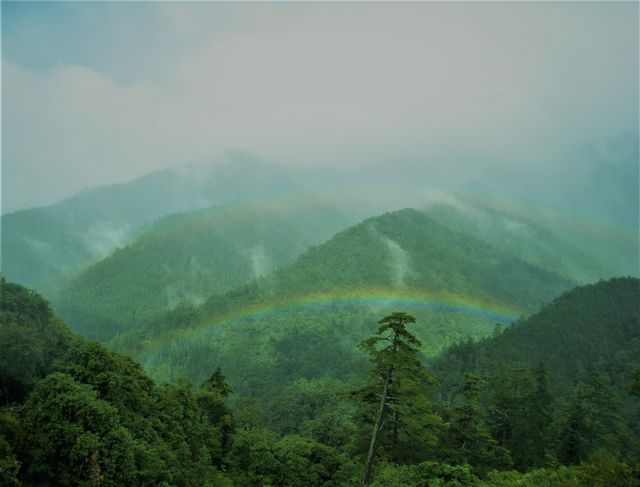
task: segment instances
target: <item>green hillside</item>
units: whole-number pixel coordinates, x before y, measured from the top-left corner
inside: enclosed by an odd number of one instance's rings
[[[590,380],[595,374],[604,374],[623,402],[622,410],[631,424],[640,425],[640,410],[628,395],[634,372],[640,368],[640,279],[627,277],[613,279],[577,288],[563,294],[535,314],[513,326],[505,328],[502,333],[475,343],[467,341],[452,347],[435,360],[432,365],[442,385],[442,396],[449,399],[455,395],[461,379],[466,373],[476,373],[490,380],[495,380],[510,370],[532,369],[542,364],[550,371],[549,384],[551,391],[559,397],[569,397],[577,383]]]
[[[425,211],[434,220],[450,229],[466,233],[508,254],[513,255],[544,269],[569,278],[581,284],[585,284],[616,275],[616,267],[605,264],[601,258],[588,253],[584,245],[580,247],[569,243],[562,238],[562,233],[555,229],[555,233],[545,227],[543,221],[536,221],[535,216],[503,207],[499,210],[464,198],[455,198],[451,204],[439,204],[428,207]]]
[[[613,279],[577,288],[561,295],[532,316],[504,329],[500,334],[474,344],[472,354],[463,358],[469,358],[477,370],[488,372],[504,365],[519,367],[532,367],[543,361],[551,369],[562,370],[564,375],[552,384],[557,392],[566,392],[568,387],[578,378],[596,369],[603,370],[616,376],[640,363],[640,323],[637,318],[640,311],[640,279],[628,277]],[[459,363],[459,360],[448,360],[459,352],[463,357],[466,345],[455,347],[438,359],[441,364]]]
[[[505,254],[478,240],[440,225],[421,212],[407,209],[372,218],[339,233],[325,243],[311,248],[290,265],[253,284],[210,299],[187,316],[167,315],[164,321],[117,336],[109,342],[114,348],[134,354],[155,378],[170,380],[183,374],[200,381],[206,373],[205,364],[212,356],[227,371],[230,383],[242,393],[270,401],[268,395],[283,388],[289,381],[327,376],[342,380],[361,367],[363,359],[354,346],[362,335],[370,332],[376,317],[401,307],[418,317],[420,325],[414,333],[423,341],[422,354],[433,357],[446,346],[468,337],[478,338],[490,334],[497,321],[508,323],[570,287],[570,281],[517,258]],[[319,357],[310,366],[308,356]],[[320,357],[333,357],[325,362]]]
[[[267,280],[266,288],[279,295],[322,291],[326,289],[380,288],[397,290],[410,289],[458,294],[471,298],[486,298],[525,312],[531,311],[573,284],[569,279],[542,269],[519,258],[501,251],[463,232],[451,230],[418,210],[405,209],[369,219],[340,233],[324,244],[310,249],[291,266]]]
[[[90,486],[147,485],[232,485],[220,471],[224,442],[228,435],[230,414],[223,397],[213,387],[195,392],[186,384],[156,386],[130,358],[110,352],[97,343],[90,343],[72,334],[60,320],[55,317],[44,300],[33,292],[2,279],[0,290],[0,407],[0,484],[8,486],[33,485]]]
[[[456,293],[468,298],[492,300],[523,312],[528,312],[569,286],[569,281],[607,274],[585,255],[531,223],[527,224],[484,210],[456,211],[453,206],[438,206],[423,214],[412,209],[395,214],[389,227],[388,218],[378,218],[362,224],[309,252],[279,277],[262,281],[260,287],[280,297],[290,295],[292,290],[299,294],[347,289],[420,290],[424,292]],[[253,279],[261,279],[272,271],[289,263],[309,245],[318,243],[345,226],[352,218],[330,206],[308,197],[300,200],[284,198],[282,203],[247,204],[223,209],[202,210],[165,218],[142,234],[139,239],[88,269],[64,287],[59,298],[54,300],[58,312],[74,327],[86,335],[106,339],[124,330],[144,326],[180,304],[197,306],[214,294],[220,295]],[[529,228],[529,238],[517,236],[514,226]],[[558,286],[557,275],[570,277]],[[525,285],[527,298],[522,300]]]
[[[167,169],[154,172],[127,183],[91,188],[51,206],[18,211],[1,217],[2,233],[2,272],[5,277],[40,290],[50,297],[55,297],[63,281],[75,276],[89,265],[107,256],[117,247],[128,243],[144,228],[159,218],[171,213],[244,201],[262,200],[298,191],[298,185],[290,180],[282,168],[242,154],[233,154],[214,164],[191,165],[180,169]]]
[[[321,242],[349,223],[349,219],[335,208],[310,199],[280,203],[243,204],[222,208],[213,208],[169,216],[159,221],[128,246],[118,249],[110,256],[89,268],[63,288],[55,304],[56,311],[75,329],[90,337],[107,339],[121,331],[145,325],[159,318],[166,312],[182,305],[201,305],[210,295],[221,294],[255,279],[259,279],[290,262],[311,244]]]

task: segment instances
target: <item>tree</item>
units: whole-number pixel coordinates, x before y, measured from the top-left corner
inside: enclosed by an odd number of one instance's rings
[[[221,447],[225,450],[229,449],[230,437],[234,429],[233,422],[233,414],[227,402],[227,398],[233,391],[229,385],[225,381],[225,377],[222,372],[220,367],[217,367],[213,374],[201,385],[201,389],[197,395],[198,406],[202,411],[210,424],[218,428],[220,433],[220,439]]]
[[[540,363],[534,371],[535,387],[533,395],[529,400],[530,404],[530,411],[528,417],[530,443],[532,447],[530,451],[532,467],[542,467],[546,465],[547,448],[549,441],[549,431],[553,416],[553,405],[554,399],[549,389],[548,378],[548,372],[544,364]]]
[[[441,454],[446,463],[457,465],[466,463],[474,466],[474,473],[483,476],[492,468],[508,468],[512,465],[509,451],[502,447],[492,436],[484,420],[484,414],[480,399],[480,394],[484,381],[479,377],[473,374],[466,374],[463,386],[464,403],[460,406],[453,409],[447,432],[443,439]]]
[[[633,374],[628,390],[630,395],[634,395],[635,396],[640,397],[640,368],[636,368]]]
[[[54,373],[40,381],[24,406],[23,419],[25,438],[23,456],[26,460],[25,483],[38,485],[83,486],[111,486],[136,484],[135,441],[126,429],[121,427],[116,408],[110,404],[98,398],[98,394],[88,385],[78,383],[68,374]]]
[[[379,446],[384,443],[384,449],[392,461],[416,460],[410,456],[422,451],[421,447],[436,441],[432,431],[438,423],[438,418],[430,412],[430,405],[426,399],[426,385],[434,382],[431,376],[427,373],[418,357],[419,348],[421,344],[417,338],[406,330],[406,324],[415,323],[415,317],[402,312],[396,312],[378,321],[380,325],[376,335],[361,343],[361,348],[368,353],[374,364],[369,385],[353,394],[364,402],[359,420],[369,424],[374,423],[367,452],[363,482],[364,486],[370,483],[373,461]]]
[[[506,368],[499,373],[491,383],[492,400],[490,410],[490,426],[495,438],[499,441],[501,445],[510,451],[514,465],[518,470],[525,471],[533,467],[545,467],[545,460],[548,431],[552,418],[551,408],[553,399],[548,388],[548,374],[545,367],[541,364],[532,372],[525,369],[518,369]]]
[[[577,464],[586,459],[590,453],[599,449],[604,449],[615,454],[620,454],[624,452],[629,441],[629,432],[620,413],[621,405],[620,399],[611,386],[609,376],[605,373],[592,373],[585,382],[579,381],[561,413],[557,423],[557,454],[560,461],[565,464]]]
[[[202,384],[202,390],[210,392],[217,392],[221,397],[227,398],[233,391],[229,385],[225,381],[225,377],[222,372],[220,367],[217,367],[213,374]]]

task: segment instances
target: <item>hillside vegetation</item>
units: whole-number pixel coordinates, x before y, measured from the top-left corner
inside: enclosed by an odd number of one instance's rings
[[[212,295],[223,293],[266,275],[291,262],[311,244],[321,242],[350,223],[347,216],[331,206],[309,199],[294,205],[279,203],[244,204],[221,208],[213,208],[165,217],[140,235],[133,243],[117,250],[107,258],[92,266],[64,287],[54,303],[57,311],[72,327],[87,336],[104,340],[128,329],[140,327],[160,318],[163,314],[181,305],[199,305]]]
[[[297,191],[298,185],[292,182],[281,168],[241,154],[232,154],[225,159],[206,165],[193,165],[178,169],[159,170],[126,183],[86,189],[76,195],[48,207],[26,209],[2,216],[2,272],[5,277],[38,289],[51,298],[56,297],[60,288],[67,280],[76,276],[88,266],[107,256],[116,248],[130,243],[141,231],[156,220],[171,213],[244,201],[263,200]]]
[[[500,334],[477,342],[465,341],[452,347],[436,359],[432,365],[442,385],[443,399],[455,397],[457,385],[465,374],[474,373],[491,380],[501,380],[503,375],[515,370],[532,369],[541,364],[553,373],[549,382],[550,390],[559,397],[570,397],[577,383],[593,380],[597,376],[606,375],[608,384],[621,400],[621,410],[637,431],[640,424],[640,411],[629,396],[630,379],[635,371],[640,368],[640,280],[630,277],[613,279],[577,288],[562,295],[530,317],[504,329]]]
[[[355,345],[371,330],[377,316],[388,314],[400,306],[416,316],[420,324],[414,334],[424,342],[419,353],[432,358],[447,346],[469,337],[480,338],[492,333],[497,319],[506,324],[570,287],[570,281],[510,255],[506,255],[484,243],[440,225],[420,211],[402,210],[370,219],[341,232],[325,243],[311,248],[290,265],[252,284],[235,289],[222,296],[213,296],[197,308],[184,307],[166,315],[159,321],[114,337],[109,343],[115,349],[128,352],[138,358],[154,378],[173,381],[177,376],[187,376],[199,383],[208,373],[207,362],[214,356],[238,392],[257,398],[269,422],[276,419],[270,403],[293,381],[323,377],[345,381],[362,371],[364,358]]]
[[[210,356],[210,374],[198,385],[184,379],[158,386],[133,360],[72,334],[36,293],[2,280],[0,298],[0,384],[0,482],[4,485],[47,485],[288,486],[332,486],[361,485],[367,450],[381,392],[380,369],[393,362],[396,368],[393,390],[373,458],[369,485],[395,487],[429,485],[490,487],[513,486],[639,486],[640,450],[637,433],[621,413],[618,398],[623,389],[614,390],[607,369],[594,366],[588,379],[578,381],[574,392],[568,396],[553,393],[558,378],[571,375],[561,360],[553,370],[540,365],[503,375],[501,381],[485,380],[468,372],[458,386],[464,393],[450,404],[433,404],[427,396],[442,396],[442,390],[418,359],[411,317],[401,312],[379,320],[380,328],[362,335],[360,348],[365,352],[361,370],[344,380],[326,378],[317,369],[312,378],[290,381],[270,406],[277,421],[265,421],[255,400],[238,395],[233,384]],[[598,364],[596,342],[620,342],[620,353],[631,353],[638,331],[638,279],[618,279],[569,291],[540,312],[547,320],[567,320],[566,344],[581,336],[570,320],[575,313],[584,320],[597,300],[598,318],[610,318],[585,336],[583,350]],[[506,333],[480,343],[488,346],[521,334],[535,334],[535,346],[547,351],[553,347],[555,336],[534,333],[542,319],[536,315]],[[412,328],[396,328],[410,345],[396,359],[384,338],[398,315]],[[624,393],[636,408],[640,397],[640,369],[627,369],[613,382],[629,384]],[[310,366],[328,361],[338,363],[338,357],[309,354],[306,361]],[[26,368],[15,360],[26,350],[31,354]],[[283,349],[283,360],[305,340]]]

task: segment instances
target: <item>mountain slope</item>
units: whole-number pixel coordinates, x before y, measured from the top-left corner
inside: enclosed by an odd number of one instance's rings
[[[452,390],[465,373],[474,371],[488,378],[504,368],[534,368],[541,362],[551,371],[550,386],[555,394],[566,395],[578,379],[583,378],[594,372],[606,372],[624,398],[632,372],[640,367],[640,279],[628,277],[614,279],[576,288],[563,294],[531,317],[505,329],[503,333],[476,343],[462,343],[448,350],[433,363],[446,394]]]
[[[557,234],[544,227],[543,222],[538,222],[529,215],[516,213],[505,208],[499,210],[462,198],[452,198],[448,204],[441,203],[430,206],[424,210],[431,218],[450,229],[468,234],[506,253],[511,254],[549,271],[565,276],[581,284],[585,284],[616,275],[614,267],[608,266],[597,257],[565,241]]]
[[[270,394],[292,381],[326,376],[344,380],[362,370],[364,358],[357,350],[357,344],[373,332],[377,319],[399,309],[415,315],[418,321],[414,332],[423,342],[422,353],[431,357],[447,346],[469,336],[478,338],[490,334],[497,321],[508,322],[573,286],[570,281],[517,258],[503,253],[480,241],[440,225],[421,212],[407,209],[372,218],[339,233],[323,244],[311,248],[290,265],[260,280],[256,284],[236,289],[223,296],[214,296],[200,307],[198,313],[182,322],[167,318],[166,324],[139,329],[115,337],[109,344],[135,355],[153,376],[163,380],[185,375],[201,381],[212,358],[229,372],[229,382],[242,394],[260,396]]]
[[[471,298],[488,299],[511,306],[525,312],[533,310],[572,285],[570,280],[501,251],[471,236],[445,227],[424,213],[413,209],[405,209],[369,219],[340,233],[321,246],[312,248],[304,254],[291,266],[269,279],[266,288],[277,294],[314,292],[330,289],[368,288],[419,289],[428,292],[456,293]]]
[[[237,205],[224,208],[214,208],[169,216],[159,221],[128,246],[117,250],[110,256],[89,268],[63,288],[58,299],[54,301],[56,311],[75,329],[90,337],[107,339],[119,332],[134,327],[139,327],[159,318],[164,313],[182,304],[197,306],[213,294],[222,294],[251,280],[260,278],[291,261],[311,244],[321,242],[350,223],[349,219],[335,208],[310,199],[302,201],[292,201]]]
[[[21,210],[1,217],[2,235],[2,272],[7,278],[42,291],[50,298],[54,297],[62,281],[74,276],[88,265],[108,255],[118,246],[128,243],[146,226],[159,218],[171,213],[236,202],[268,199],[274,196],[296,191],[297,185],[289,180],[284,168],[256,160],[244,155],[235,154],[215,165],[189,166],[174,170],[170,169],[160,170],[127,183],[89,189],[49,207]]]

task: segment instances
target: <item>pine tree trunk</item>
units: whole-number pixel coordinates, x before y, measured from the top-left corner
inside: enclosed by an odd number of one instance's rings
[[[397,462],[396,446],[398,438],[398,428],[399,414],[397,410],[398,409],[394,409],[393,414],[392,425],[392,429],[391,444],[390,449],[392,461]]]
[[[387,400],[388,390],[391,381],[392,371],[392,366],[388,370],[384,386],[378,413],[371,440],[366,460],[363,481],[363,485],[368,485],[370,482],[371,470],[377,442],[378,435],[382,426],[382,419]]]

